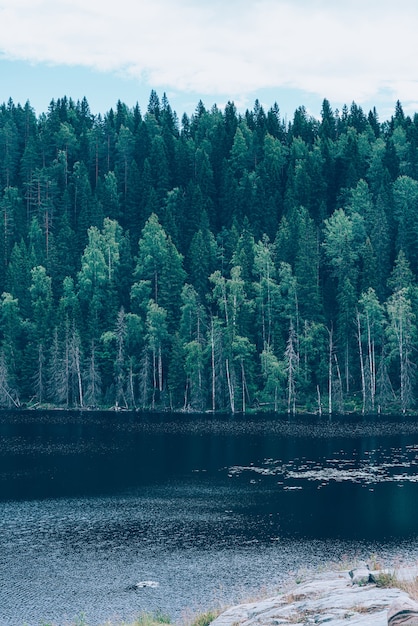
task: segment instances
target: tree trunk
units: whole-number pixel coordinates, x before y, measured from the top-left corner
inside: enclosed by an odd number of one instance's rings
[[[163,372],[162,355],[162,351],[161,344],[159,344],[158,349],[158,386],[160,394],[163,390]]]
[[[319,416],[322,416],[322,410],[321,397],[319,385],[317,385],[317,390],[318,408],[318,412]]]
[[[235,414],[235,403],[234,388],[233,383],[231,379],[231,375],[229,365],[229,361],[227,358],[225,363],[226,367],[226,372],[228,389],[229,395],[231,412]]]
[[[216,406],[216,382],[215,359],[215,348],[214,327],[213,318],[211,318],[211,387],[212,407],[212,411],[215,412]]]
[[[245,398],[246,384],[245,377],[244,364],[242,359],[241,361],[241,369],[242,389],[242,411],[245,415],[246,409],[246,403]]]
[[[79,348],[80,347],[76,346],[75,351],[75,362],[78,385],[78,388],[80,407],[83,407],[83,395],[82,382],[80,364],[80,355]]]
[[[333,343],[333,329],[328,331],[329,333],[329,352],[328,375],[328,414],[331,415],[332,413],[332,365]]]
[[[361,332],[360,317],[357,311],[357,319],[358,341],[359,353],[361,373],[362,395],[362,414],[364,415],[365,411],[366,401],[366,393],[365,378],[364,367],[363,352],[361,338]]]

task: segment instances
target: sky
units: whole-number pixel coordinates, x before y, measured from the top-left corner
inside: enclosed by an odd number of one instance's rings
[[[277,101],[283,118],[290,121],[296,108],[303,105],[311,116],[319,117],[323,99],[327,98],[334,110],[355,102],[367,112],[375,106],[381,121],[390,118],[399,99],[406,114],[418,113],[418,3],[414,0],[403,0],[400,4],[386,0],[22,0],[0,0],[0,102],[5,102],[11,97],[16,104],[29,101],[37,115],[47,111],[50,100],[66,96],[76,101],[86,96],[93,114],[105,113],[120,100],[132,108],[138,102],[142,111],[146,110],[151,90],[155,90],[161,98],[164,92],[180,119],[183,113],[193,114],[200,99],[209,110],[216,103],[221,110],[228,101],[233,101],[240,112],[252,107],[257,98],[266,110]]]

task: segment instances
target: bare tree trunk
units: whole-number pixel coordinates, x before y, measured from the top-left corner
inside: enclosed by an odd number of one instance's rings
[[[141,361],[141,365],[139,381],[139,399],[141,403],[142,408],[145,409],[148,405],[148,401],[150,377],[150,367],[149,350],[145,349],[142,356]]]
[[[337,356],[338,355],[334,354],[334,358],[336,366],[338,382],[339,384],[339,392],[340,396],[339,401],[340,406],[340,410],[342,413],[344,409],[343,404],[343,394],[342,392],[343,388],[342,383],[342,379],[339,365]]]
[[[70,362],[69,343],[68,328],[66,328],[65,345],[64,359],[65,381],[65,386],[66,406],[68,409],[70,402]]]
[[[157,379],[156,358],[156,350],[154,346],[152,353],[153,359],[153,383],[152,404],[152,410],[156,409],[155,408],[155,396],[157,385]]]
[[[295,352],[294,345],[295,343],[297,346],[297,340],[295,336],[295,332],[293,328],[293,324],[291,323],[289,331],[289,336],[286,349],[285,356],[287,360],[288,386],[288,415],[291,411],[291,404],[293,414],[295,414],[295,398],[296,394],[295,381],[296,370],[299,358],[299,353]]]
[[[403,413],[405,413],[405,366],[403,344],[403,323],[402,314],[399,317],[399,348],[400,370],[400,392],[401,408]]]
[[[329,351],[328,374],[328,414],[331,415],[332,413],[332,365],[333,343],[333,329],[331,326],[331,330],[329,330]]]
[[[345,356],[345,374],[346,392],[348,395],[349,391],[349,347],[348,340],[346,341]]]
[[[188,378],[185,385],[184,394],[184,398],[183,411],[186,411],[188,404],[188,398],[189,384],[189,380]]]
[[[264,301],[261,301],[261,320],[262,332],[263,346],[266,347],[267,343],[266,332],[265,313]]]
[[[16,392],[10,388],[9,383],[9,373],[8,368],[5,357],[4,352],[2,352],[0,356],[0,397],[2,404],[6,403],[10,406],[13,404],[17,409],[20,405],[20,402]]]
[[[44,397],[45,388],[44,377],[44,364],[45,360],[43,346],[42,342],[40,342],[38,348],[38,356],[37,371],[35,377],[35,388],[39,403],[42,404]]]
[[[246,385],[245,377],[244,364],[242,359],[241,361],[241,369],[242,389],[242,412],[245,413],[246,411],[246,403],[245,399]]]
[[[161,342],[158,347],[158,387],[160,392],[164,391],[163,390],[163,374],[162,357],[162,353]]]
[[[267,343],[270,347],[271,342],[272,324],[272,308],[271,299],[270,276],[270,268],[268,263],[267,266],[267,302],[268,320],[268,324]]]
[[[85,384],[84,402],[88,405],[94,407],[100,404],[101,390],[101,379],[99,370],[96,361],[96,349],[94,339],[91,342],[91,351],[88,368],[86,370],[84,378]]]
[[[130,360],[129,369],[129,388],[131,399],[132,406],[136,409],[135,395],[134,390],[134,378],[133,371],[132,360]]]
[[[229,361],[227,358],[225,363],[226,367],[226,372],[228,389],[230,402],[231,412],[235,414],[235,403],[234,388],[233,383],[231,379],[231,377],[229,365]]]
[[[216,381],[215,360],[215,348],[214,327],[213,318],[211,318],[211,383],[212,411],[215,412],[216,406]]]
[[[376,367],[375,350],[375,346],[374,341],[371,342],[370,357],[371,379],[371,396],[372,410],[375,411],[376,384]]]
[[[364,365],[362,345],[361,338],[361,332],[360,317],[357,311],[357,321],[358,341],[359,353],[361,373],[362,395],[362,414],[364,415],[365,411],[366,401],[366,391],[365,380]]]
[[[79,347],[77,344],[75,347],[75,365],[78,385],[78,389],[79,397],[80,407],[83,407],[83,396],[82,381],[80,363],[80,354]]]
[[[322,416],[322,410],[321,397],[319,385],[317,385],[317,390],[318,408],[318,412],[319,416]]]

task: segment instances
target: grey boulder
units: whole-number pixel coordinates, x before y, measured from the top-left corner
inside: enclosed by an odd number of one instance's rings
[[[388,610],[388,626],[418,626],[418,603],[410,598],[404,598],[400,598],[394,601]]]

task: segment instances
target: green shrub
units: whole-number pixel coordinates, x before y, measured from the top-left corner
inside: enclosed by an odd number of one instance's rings
[[[398,585],[398,581],[395,573],[393,572],[382,571],[376,574],[374,572],[373,577],[374,581],[377,587],[386,588],[394,587]]]
[[[191,626],[209,626],[211,623],[217,616],[215,613],[209,611],[200,615],[192,622]]]

